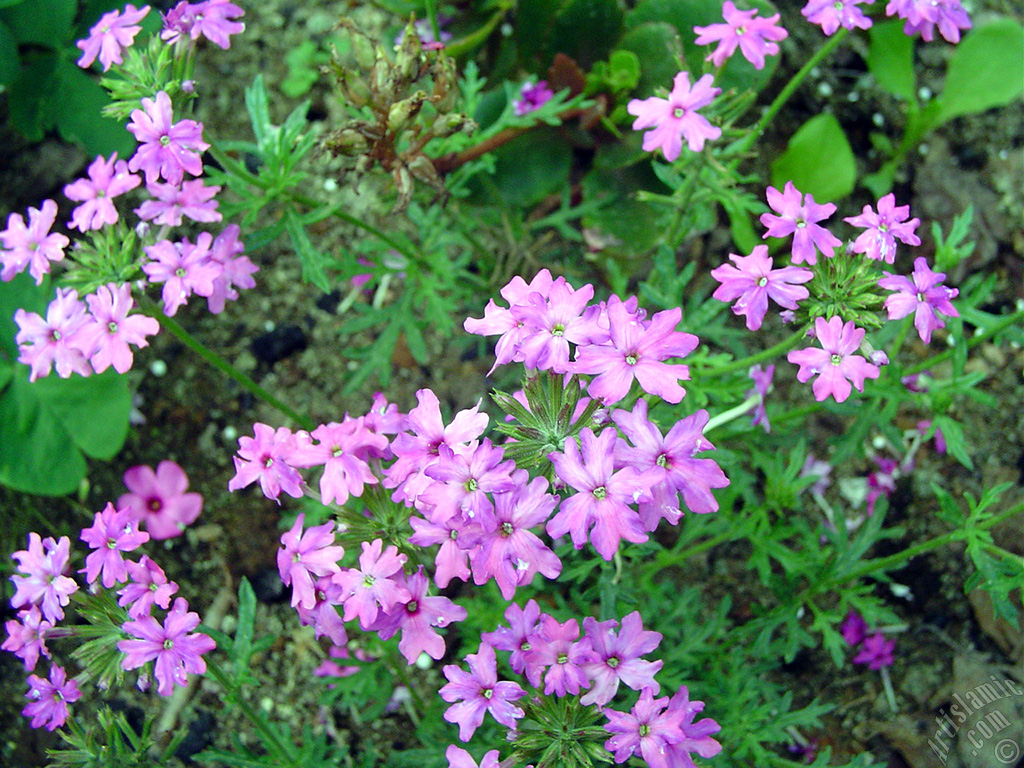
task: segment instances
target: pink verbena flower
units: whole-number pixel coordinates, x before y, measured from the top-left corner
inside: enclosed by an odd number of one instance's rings
[[[64,193],[70,200],[83,203],[73,210],[70,226],[83,232],[96,229],[116,223],[120,217],[113,203],[114,198],[140,185],[141,179],[128,171],[127,161],[118,160],[116,151],[108,160],[99,155],[89,166],[87,170],[88,178],[79,179],[65,186]]]
[[[147,190],[154,199],[144,201],[135,211],[142,220],[153,221],[156,225],[179,226],[182,222],[184,216],[196,222],[213,222],[222,220],[222,215],[217,211],[218,201],[213,199],[222,188],[218,186],[206,186],[201,178],[174,184],[163,184],[155,182],[147,184]]]
[[[484,309],[484,317],[479,319],[467,318],[464,322],[464,328],[468,333],[485,336],[501,335],[495,347],[495,362],[488,374],[489,375],[499,366],[513,361],[521,339],[530,332],[523,323],[515,318],[511,311],[511,306],[527,304],[529,294],[534,291],[546,296],[553,282],[552,274],[546,269],[541,269],[528,284],[520,276],[516,276],[498,292],[511,305],[508,309],[499,307],[491,298]]]
[[[64,575],[70,556],[70,539],[65,536],[56,541],[51,537],[42,540],[36,532],[29,532],[28,549],[14,552],[10,557],[19,563],[17,569],[22,575],[16,574],[9,577],[15,586],[15,593],[11,600],[11,606],[16,609],[26,606],[38,606],[46,620],[55,623],[64,617],[63,606],[68,605],[71,594],[78,590],[78,586],[73,579]]]
[[[767,435],[771,429],[765,406],[765,400],[771,388],[775,367],[773,363],[764,368],[759,364],[750,368],[749,374],[754,383],[754,388],[745,392],[745,399],[756,395],[759,399],[753,410],[752,426],[761,426]]]
[[[358,616],[361,625],[365,630],[373,623],[380,611],[390,611],[396,604],[409,602],[410,592],[396,577],[402,570],[407,559],[393,544],[384,549],[382,539],[376,539],[372,542],[362,542],[362,553],[359,558],[359,568],[351,568],[337,574],[332,578],[345,589],[344,616],[346,622]]]
[[[877,379],[880,370],[861,356],[854,354],[865,334],[865,330],[856,328],[852,321],[845,323],[837,316],[826,320],[820,317],[815,320],[815,335],[823,348],[808,348],[789,352],[786,359],[800,367],[797,377],[800,382],[805,382],[817,375],[812,387],[816,400],[822,401],[831,395],[838,402],[843,402],[850,396],[851,383],[862,393],[865,378]]]
[[[132,367],[133,355],[129,343],[141,348],[149,345],[146,337],[159,333],[159,324],[156,319],[140,314],[128,315],[134,305],[129,284],[111,283],[97,288],[96,293],[86,296],[91,320],[79,330],[77,344],[86,355],[96,373],[101,373],[112,366],[118,373],[125,373]]]
[[[206,297],[212,296],[215,289],[215,281],[223,274],[224,266],[208,257],[213,236],[208,232],[201,232],[194,246],[187,238],[175,243],[165,239],[143,249],[150,261],[141,266],[152,284],[163,283],[162,296],[164,313],[172,317],[193,293]]]
[[[674,763],[669,761],[668,752],[669,746],[683,737],[681,726],[682,712],[667,709],[669,697],[654,699],[653,691],[648,687],[642,691],[639,699],[628,714],[609,709],[603,711],[609,722],[603,727],[614,736],[606,741],[605,748],[614,754],[615,763],[622,763],[635,754],[640,757],[652,768],[674,768]]]
[[[544,694],[562,697],[568,694],[575,695],[590,684],[584,669],[586,664],[596,659],[587,636],[578,641],[580,633],[578,622],[573,618],[561,624],[550,615],[542,615],[539,627],[531,637],[530,662],[547,669],[544,675]]]
[[[932,332],[945,327],[945,323],[939,319],[937,312],[949,317],[960,317],[950,300],[958,295],[958,289],[942,285],[945,274],[932,271],[924,257],[917,257],[914,263],[914,269],[910,279],[905,276],[884,272],[885,276],[877,282],[882,289],[894,291],[883,303],[890,320],[902,318],[914,313],[914,325],[924,343],[930,343]]]
[[[373,432],[364,426],[364,417],[352,418],[346,416],[342,423],[333,422],[316,428],[309,436],[318,442],[300,445],[291,462],[294,466],[301,467],[323,466],[324,470],[320,480],[321,502],[326,505],[333,501],[343,505],[350,496],[361,497],[365,484],[376,484],[380,482],[372,472],[368,463],[374,457],[382,457],[388,448],[387,438]]]
[[[0,277],[5,283],[27,267],[38,286],[42,283],[43,275],[49,273],[51,262],[64,260],[64,250],[70,241],[64,234],[50,232],[58,211],[56,201],[46,199],[40,209],[28,208],[29,222],[27,226],[21,214],[13,213],[8,217],[7,228],[0,233],[0,242],[5,250],[0,250],[0,263],[3,267]]]
[[[724,264],[712,270],[710,275],[721,284],[714,292],[713,297],[723,302],[736,301],[731,307],[735,315],[746,316],[747,329],[754,331],[760,328],[768,308],[768,298],[772,299],[782,307],[792,310],[798,309],[798,302],[809,297],[809,291],[801,285],[813,279],[813,273],[808,269],[791,266],[772,269],[773,259],[768,256],[768,246],[758,244],[748,257],[744,257],[730,253],[729,258],[737,265]]]
[[[46,645],[47,632],[54,627],[54,622],[45,619],[37,606],[33,605],[29,609],[18,612],[18,619],[6,621],[5,626],[8,636],[0,646],[0,649],[8,651],[23,660],[25,671],[33,671],[41,655],[51,659],[51,654]]]
[[[556,538],[570,532],[575,549],[582,548],[592,528],[591,540],[598,553],[607,560],[612,560],[622,538],[635,543],[646,542],[648,537],[639,514],[629,506],[640,498],[649,498],[649,488],[656,478],[650,473],[643,473],[631,466],[614,471],[615,429],[606,429],[597,437],[589,427],[580,432],[581,447],[572,436],[565,439],[564,453],[550,453],[549,457],[559,478],[577,492],[562,502],[559,511],[547,524],[547,533]]]
[[[537,600],[529,599],[524,608],[516,604],[510,604],[504,613],[504,617],[510,626],[498,626],[494,632],[482,633],[481,638],[484,642],[496,649],[510,652],[509,664],[516,674],[525,674],[528,670],[528,656],[532,648],[530,640],[538,628],[541,614]],[[540,673],[539,668],[536,675],[528,674],[528,678],[533,685],[539,685]]]
[[[546,292],[531,291],[522,303],[513,304],[510,308],[511,316],[522,327],[512,359],[531,369],[551,370],[564,374],[570,370],[570,344],[599,343],[607,338],[607,332],[600,328],[596,321],[597,308],[587,308],[594,294],[594,287],[588,283],[577,290],[560,277],[553,281]]]
[[[185,119],[174,123],[170,98],[166,92],[160,90],[154,99],[145,98],[141,100],[142,108],[131,112],[131,121],[127,128],[140,144],[128,165],[130,171],[144,170],[146,183],[152,183],[161,177],[172,184],[177,185],[181,183],[186,172],[194,176],[202,175],[202,162],[200,154],[210,147],[202,138],[202,125],[191,119]]]
[[[116,646],[125,655],[121,666],[126,670],[138,668],[150,661],[155,661],[154,674],[158,682],[157,692],[163,696],[171,696],[175,684],[185,687],[188,673],[201,674],[206,671],[206,664],[201,655],[216,649],[216,644],[212,638],[202,633],[188,634],[200,624],[199,614],[188,611],[188,602],[180,597],[175,599],[173,607],[166,616],[162,626],[152,615],[125,622],[123,629],[135,639],[120,640]]]
[[[560,560],[530,529],[544,525],[558,503],[558,497],[547,493],[548,483],[544,477],[530,479],[526,470],[516,470],[512,475],[515,485],[513,490],[496,494],[493,514],[483,520],[479,548],[472,556],[474,583],[481,585],[493,577],[497,583],[504,599],[511,600],[517,587],[529,584],[538,572],[550,579],[556,578],[562,569]]]
[[[138,10],[132,4],[128,4],[123,11],[112,11],[104,14],[90,30],[89,37],[76,43],[77,47],[83,51],[83,55],[77,62],[78,67],[87,68],[98,58],[103,66],[103,71],[108,71],[113,64],[123,63],[122,50],[132,45],[135,37],[141,29],[139,23],[148,13],[151,7],[145,6]]]
[[[861,643],[867,635],[868,628],[866,622],[858,612],[851,609],[842,623],[841,628],[841,634],[845,642],[851,646],[855,646]]]
[[[30,366],[30,382],[49,374],[52,367],[56,367],[57,375],[67,379],[72,373],[87,376],[93,373],[79,344],[79,334],[89,321],[85,304],[79,300],[76,290],[57,288],[55,299],[49,304],[45,321],[40,315],[18,308],[14,314],[14,319],[19,328],[15,341],[19,346],[19,361]]]
[[[314,577],[334,577],[342,572],[338,563],[344,555],[344,547],[335,544],[335,523],[329,522],[303,530],[304,513],[299,513],[291,529],[281,536],[281,547],[277,552],[277,563],[282,582],[293,587],[292,605],[312,610],[316,602]]]
[[[163,540],[181,535],[185,528],[196,520],[204,506],[202,494],[187,491],[189,484],[187,475],[177,463],[165,459],[159,463],[155,471],[147,465],[133,466],[124,473],[123,480],[129,492],[120,496],[117,503],[119,508],[129,508],[134,519],[144,524],[146,530],[154,540]]]
[[[817,261],[815,246],[825,255],[831,257],[842,242],[817,222],[825,220],[835,212],[836,206],[830,203],[816,204],[812,195],[802,195],[789,180],[781,193],[773,187],[767,188],[767,201],[776,214],[766,213],[761,215],[760,222],[767,228],[764,237],[784,237],[793,233],[792,255],[794,264],[805,262],[813,266]]]
[[[252,275],[260,270],[246,255],[241,255],[244,250],[244,245],[238,241],[239,228],[237,224],[230,224],[212,241],[208,255],[210,262],[221,267],[220,273],[213,281],[213,291],[207,298],[208,310],[215,315],[223,311],[226,301],[237,299],[239,295],[235,288],[251,288],[257,285]]]
[[[640,501],[639,516],[645,530],[654,531],[663,517],[675,525],[682,513],[679,507],[679,492],[690,511],[700,514],[715,512],[720,508],[710,489],[729,486],[729,481],[714,459],[694,458],[698,453],[715,447],[702,435],[709,418],[708,412],[702,409],[676,423],[663,438],[658,427],[647,419],[648,407],[646,401],[639,399],[631,412],[620,410],[612,412],[612,419],[633,446],[620,439],[615,448],[617,463],[632,467],[650,483],[650,496]]]
[[[596,658],[583,665],[592,686],[589,692],[580,698],[580,703],[585,705],[596,704],[600,707],[610,702],[614,697],[621,681],[634,690],[650,689],[655,695],[661,689],[654,676],[663,666],[662,660],[648,661],[640,659],[642,655],[653,652],[663,639],[660,633],[643,629],[641,616],[637,610],[623,617],[619,634],[614,633],[617,623],[614,619],[600,622],[591,617],[584,618],[584,629]]]
[[[909,36],[919,32],[925,41],[932,42],[935,26],[946,41],[954,44],[960,42],[960,31],[970,29],[971,23],[969,16],[959,0],[890,0],[885,10],[887,16],[895,15],[906,20],[903,32]]]
[[[895,640],[886,640],[884,633],[879,632],[864,638],[861,651],[853,658],[854,663],[867,664],[869,669],[875,670],[890,666],[894,663],[894,654]]]
[[[146,555],[142,555],[139,562],[130,561],[126,563],[130,581],[118,591],[119,598],[118,605],[126,607],[130,618],[137,619],[150,614],[154,604],[166,610],[169,606],[171,598],[178,590],[178,584],[168,580],[162,568]]]
[[[80,538],[95,550],[86,557],[85,568],[80,571],[85,573],[87,581],[92,585],[102,573],[102,585],[108,589],[128,579],[128,572],[121,553],[133,551],[150,539],[149,534],[138,529],[131,510],[127,508],[116,509],[109,501],[102,511],[95,514],[93,525],[82,531]]]
[[[333,574],[316,578],[313,584],[314,605],[308,609],[300,603],[294,607],[303,626],[313,626],[316,639],[326,635],[336,645],[344,645],[349,641],[341,615],[336,608],[344,603],[344,589],[333,581]]]
[[[722,90],[712,86],[713,78],[712,74],[705,74],[691,87],[688,72],[680,72],[674,78],[672,90],[667,98],[652,97],[642,100],[632,99],[627,106],[627,112],[637,117],[632,126],[634,130],[654,129],[644,135],[642,146],[646,152],[661,148],[666,159],[671,162],[677,159],[681,153],[682,139],[686,138],[690,151],[700,152],[706,140],[715,140],[721,136],[721,129],[713,126],[708,120],[696,111],[712,102]]]
[[[861,4],[873,4],[874,0],[808,0],[801,13],[812,23],[818,24],[826,35],[830,36],[836,32],[840,26],[850,29],[858,28],[867,29],[872,26],[872,21],[857,6]]]
[[[682,685],[670,701],[667,713],[680,714],[680,730],[682,737],[669,745],[668,751],[671,767],[691,768],[694,764],[689,753],[695,753],[706,759],[713,757],[722,750],[721,744],[710,736],[721,730],[721,726],[709,717],[694,722],[695,715],[703,711],[705,704],[701,701],[691,701],[687,687]]]
[[[894,264],[897,239],[911,246],[920,245],[920,238],[914,233],[920,222],[918,218],[908,219],[910,206],[895,206],[895,194],[890,193],[879,199],[877,214],[870,205],[864,206],[862,215],[844,218],[845,222],[866,229],[854,240],[852,251],[865,254],[868,258],[884,261],[889,264]]]
[[[516,488],[511,475],[515,465],[514,461],[506,460],[502,446],[493,446],[490,440],[486,438],[478,445],[461,456],[445,445],[439,446],[438,460],[425,470],[425,474],[435,481],[421,492],[417,498],[417,505],[424,503],[434,506],[429,515],[433,522],[440,523],[461,512],[472,520],[481,521],[489,519],[493,512],[494,506],[487,494],[508,492]]]
[[[635,379],[645,392],[656,395],[669,403],[679,403],[685,395],[685,390],[677,381],[689,379],[689,369],[687,365],[665,363],[667,359],[684,357],[694,350],[699,342],[695,335],[674,330],[681,319],[681,309],[675,308],[656,313],[649,322],[644,322],[617,297],[612,295],[606,307],[610,338],[607,343],[583,345],[577,349],[576,360],[571,366],[572,372],[596,375],[588,387],[589,394],[610,405],[626,397]]]
[[[554,92],[549,88],[546,80],[540,80],[535,83],[531,81],[523,84],[520,91],[520,98],[513,102],[514,112],[518,117],[537,110],[553,98]]]
[[[52,665],[48,681],[32,674],[28,677],[29,691],[26,695],[30,702],[22,711],[23,716],[31,718],[31,727],[36,728],[43,726],[48,730],[52,731],[64,725],[68,715],[68,705],[80,699],[81,692],[74,679],[67,680],[65,669],[57,665]]]
[[[172,44],[187,38],[196,41],[201,35],[226,51],[230,46],[230,36],[244,32],[245,28],[244,23],[231,21],[245,14],[242,9],[227,0],[207,0],[198,3],[180,2],[164,15],[164,28],[160,35],[162,39]]]
[[[440,689],[439,693],[443,700],[453,704],[445,712],[444,719],[459,726],[459,738],[464,742],[468,741],[482,722],[486,712],[490,712],[496,721],[509,728],[515,728],[517,720],[525,715],[524,711],[513,703],[527,694],[517,682],[497,681],[496,658],[494,648],[485,643],[481,643],[478,653],[466,655],[470,670],[469,674],[456,665],[446,665],[442,671],[449,682]]]
[[[780,17],[779,13],[767,18],[758,17],[756,9],[741,11],[729,0],[725,0],[722,11],[725,23],[717,23],[704,27],[700,26],[694,27],[694,31],[698,36],[694,44],[703,46],[718,41],[718,47],[704,60],[712,62],[716,67],[721,67],[732,55],[738,46],[743,56],[759,70],[765,66],[765,55],[776,55],[780,51],[777,42],[788,38],[788,32],[778,24]]]
[[[454,745],[450,745],[446,751],[445,756],[449,763],[448,768],[500,768],[499,763],[499,752],[497,749],[486,752],[478,765],[470,753]]]
[[[464,621],[467,616],[466,609],[455,604],[448,597],[427,595],[429,581],[421,565],[416,573],[407,577],[399,571],[396,581],[407,589],[410,599],[396,604],[390,609],[379,614],[373,626],[383,640],[388,640],[401,630],[402,636],[398,648],[409,664],[414,664],[422,652],[438,661],[445,654],[445,641],[434,628],[443,628],[454,622]]]
[[[435,555],[435,568],[434,579],[439,588],[445,588],[454,577],[466,582],[470,576],[468,561],[469,555],[479,537],[479,526],[468,524],[464,516],[460,513],[440,523],[414,516],[409,521],[414,532],[409,538],[409,542],[417,546],[426,547],[441,544]]]
[[[233,458],[236,473],[229,482],[228,489],[234,491],[245,487],[258,480],[262,491],[267,498],[277,500],[282,491],[296,499],[303,495],[303,479],[295,468],[290,465],[290,459],[297,449],[298,445],[295,435],[285,427],[275,429],[265,424],[255,423],[254,428],[254,437],[243,436],[239,438],[239,454]]]

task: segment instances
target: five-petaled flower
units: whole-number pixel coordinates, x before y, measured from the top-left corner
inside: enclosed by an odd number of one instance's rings
[[[798,302],[809,297],[809,291],[801,285],[813,279],[813,273],[808,269],[790,266],[773,269],[773,259],[768,256],[768,246],[758,244],[748,257],[728,254],[735,265],[723,264],[711,271],[711,276],[722,284],[714,292],[713,297],[724,302],[736,300],[732,307],[733,314],[745,316],[747,328],[752,331],[760,329],[768,307],[768,298],[772,299],[782,307],[792,310],[798,309]]]
[[[469,740],[477,728],[482,724],[485,713],[490,712],[497,722],[509,728],[515,728],[517,720],[525,715],[524,711],[513,703],[527,694],[517,682],[497,681],[496,657],[494,648],[486,643],[481,643],[478,653],[466,656],[471,671],[467,673],[456,665],[446,665],[442,671],[449,682],[440,689],[439,693],[443,700],[452,704],[444,714],[444,720],[459,725],[459,739],[465,742]]]
[[[83,68],[88,68],[98,57],[103,67],[103,71],[108,71],[113,64],[122,64],[122,50],[132,45],[135,37],[141,29],[139,23],[150,11],[149,5],[137,10],[134,5],[128,4],[123,11],[111,11],[102,15],[98,22],[90,30],[89,37],[76,43],[77,47],[82,50],[83,54],[76,64]]]
[[[767,229],[764,236],[781,238],[793,233],[792,254],[793,262],[797,264],[805,262],[813,266],[817,261],[816,248],[830,258],[842,242],[817,222],[825,220],[835,212],[836,206],[830,203],[817,204],[811,194],[802,194],[791,181],[787,181],[782,192],[773,187],[767,189],[767,201],[775,213],[763,213],[759,220]]]
[[[666,159],[671,162],[677,159],[681,152],[684,137],[691,151],[700,152],[706,140],[715,140],[721,136],[721,129],[712,125],[708,120],[696,111],[712,102],[722,89],[712,86],[713,78],[712,74],[705,74],[691,86],[688,72],[680,72],[675,77],[668,98],[652,97],[642,100],[634,99],[627,104],[627,111],[637,118],[632,126],[634,130],[654,128],[644,135],[642,146],[646,152],[661,148]]]
[[[924,257],[917,257],[914,263],[914,268],[911,278],[886,272],[884,277],[877,282],[880,287],[894,292],[883,302],[890,320],[902,318],[914,313],[914,325],[924,343],[930,343],[932,331],[945,327],[945,323],[937,317],[937,313],[952,317],[959,317],[959,313],[949,300],[958,296],[958,289],[942,285],[945,274],[932,271]]]
[[[740,10],[729,0],[725,0],[722,10],[725,23],[715,23],[705,27],[699,26],[693,28],[697,34],[696,45],[707,45],[713,42],[718,42],[718,47],[704,60],[712,62],[716,67],[721,67],[732,55],[738,47],[745,58],[759,70],[765,66],[765,55],[778,55],[779,49],[777,42],[788,38],[788,32],[778,24],[780,17],[779,13],[767,18],[759,17],[756,9]]]
[[[805,382],[817,375],[812,387],[816,399],[823,402],[830,394],[838,402],[846,401],[851,392],[851,383],[862,393],[865,378],[877,379],[880,373],[878,367],[868,362],[864,357],[854,354],[866,332],[856,327],[852,321],[845,323],[837,316],[826,320],[820,317],[815,320],[815,334],[822,348],[808,348],[789,352],[787,359],[800,367],[797,376],[799,382]]]

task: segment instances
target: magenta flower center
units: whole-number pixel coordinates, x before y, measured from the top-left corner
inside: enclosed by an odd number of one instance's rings
[[[274,463],[274,459],[268,455],[263,461],[264,467],[268,469],[272,467]]]
[[[564,335],[565,329],[565,325],[558,323],[553,326],[551,332],[552,336],[560,337]]]
[[[768,282],[768,278],[766,276],[762,276],[758,281],[757,283],[758,287],[762,287],[766,286]]]
[[[167,147],[171,142],[170,137],[165,134],[160,137],[159,142],[162,146]]]
[[[339,446],[337,446],[332,449],[331,453],[332,457],[337,458],[341,457],[343,453],[343,449]]]
[[[175,270],[175,275],[180,278],[187,276],[187,271],[184,267],[180,267]]]
[[[645,737],[649,734],[651,730],[649,724],[641,724],[639,727],[638,732],[641,737]]]
[[[465,485],[467,491],[472,492],[476,491],[478,487],[477,481],[473,478],[469,478]]]
[[[108,332],[111,334],[116,334],[118,331],[118,325],[115,321],[108,322]]]
[[[373,586],[375,582],[375,577],[368,574],[364,576],[363,582],[364,586],[368,588]]]
[[[668,467],[669,461],[667,454],[663,453],[657,457],[655,464],[661,467]]]
[[[456,540],[458,537],[458,531],[453,529],[452,531],[451,529],[449,536],[452,541]]]
[[[59,330],[55,329],[51,331],[50,337],[52,341],[57,342],[61,341],[61,334]]]
[[[411,614],[418,612],[418,602],[414,600],[406,604],[407,611]]]
[[[565,652],[557,654],[556,661],[558,664],[566,664],[568,660],[568,656]]]
[[[155,512],[159,512],[162,508],[162,503],[161,499],[153,497],[147,500],[146,505],[148,510]]]
[[[638,355],[631,354],[626,356],[625,360],[628,365],[635,365],[638,361]]]

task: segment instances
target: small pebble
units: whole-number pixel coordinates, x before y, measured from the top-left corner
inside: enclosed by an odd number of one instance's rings
[[[926,86],[922,86],[918,91],[918,96],[921,101],[927,101],[931,99],[933,94],[930,88]]]
[[[238,437],[238,431],[234,426],[230,425],[224,427],[221,433],[222,438],[227,442],[234,442]]]
[[[152,374],[157,377],[162,377],[167,373],[168,367],[164,361],[158,359],[150,363],[149,369]]]
[[[829,83],[825,82],[821,82],[817,87],[818,94],[823,97],[827,97],[831,96],[833,92],[833,88]]]
[[[872,116],[872,122],[875,126],[880,128],[885,125],[885,119],[883,115],[879,112],[875,112]]]

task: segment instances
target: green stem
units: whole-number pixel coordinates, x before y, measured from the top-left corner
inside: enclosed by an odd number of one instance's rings
[[[721,376],[744,370],[754,365],[774,358],[794,347],[802,340],[806,338],[806,333],[809,326],[805,326],[786,339],[773,346],[755,354],[712,369],[694,376],[694,379],[703,379]]]
[[[155,302],[143,295],[137,298],[141,311],[158,321],[161,326],[177,338],[186,346],[215,368],[219,370],[251,393],[291,419],[303,429],[311,431],[317,426],[309,417],[299,413],[273,395],[248,376],[202,344],[178,323],[166,315]]]
[[[263,745],[271,751],[276,752],[275,758],[286,760],[290,764],[294,765],[297,760],[293,745],[285,743],[263,715],[242,698],[238,687],[217,664],[206,659],[207,670],[230,695],[232,700],[261,735]]]
[[[417,261],[418,255],[403,244],[394,239],[378,228],[342,210],[339,205],[330,210],[330,215],[360,228],[370,233],[392,248],[400,253],[411,261]],[[314,199],[292,191],[288,196],[291,200],[310,209],[315,209],[323,205]]]
[[[737,157],[732,164],[734,168],[740,161],[741,157],[760,136],[774,117],[802,83],[812,69],[816,66],[842,42],[850,31],[846,28],[842,28],[831,37],[801,68],[790,80],[770,105],[764,114],[746,136],[729,148],[728,153]]]
[[[971,338],[967,343],[968,350],[994,336],[1014,324],[1024,320],[1024,310],[1018,310],[987,329],[982,333]],[[956,352],[955,348],[951,348],[928,359],[906,370],[904,375],[912,375],[926,370],[952,356]]]

